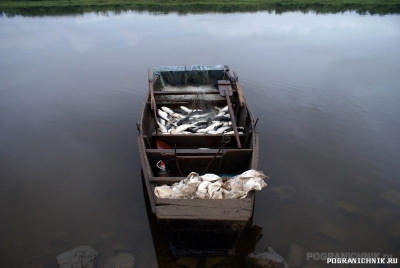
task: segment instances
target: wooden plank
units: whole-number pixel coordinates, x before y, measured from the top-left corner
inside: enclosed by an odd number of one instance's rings
[[[258,130],[256,127],[254,130],[253,128],[251,143],[251,149],[252,147],[254,151],[253,152],[251,163],[251,167],[254,169],[256,169],[258,165],[259,157],[259,141]],[[256,121],[256,119],[252,110],[248,105],[246,102],[246,108],[248,112],[251,122],[252,125],[254,125]]]
[[[156,91],[160,91],[161,88],[163,88],[162,81],[161,83],[160,75],[158,74],[156,74],[153,79],[153,88],[154,92]]]
[[[222,96],[225,96],[227,102],[233,129],[234,131],[235,137],[237,144],[238,148],[241,148],[241,143],[238,132],[236,124],[236,119],[233,111],[231,102],[230,101],[230,97],[228,96],[232,96],[232,88],[229,80],[219,80],[218,83],[219,90]]]
[[[150,138],[152,134],[152,129],[154,129],[154,121],[151,114],[150,104],[151,103],[147,102],[143,104],[142,108],[141,113],[138,124],[140,125],[142,134],[147,136],[147,138]],[[147,99],[150,99],[150,95],[149,96],[148,94]]]
[[[234,78],[236,82],[235,83],[237,88],[237,92],[240,106],[243,107],[245,103],[245,102],[242,89],[238,79],[238,77],[234,69],[233,72]]]
[[[213,161],[207,172],[212,173],[239,174],[251,168],[252,168],[251,163],[253,154],[252,150],[244,150],[242,151],[228,151],[223,154],[222,158],[218,157],[219,158]],[[201,158],[201,157],[192,155],[192,158],[184,157],[178,157],[178,161],[182,174],[185,176],[192,172],[202,173],[209,164],[211,160],[212,155],[207,158]],[[148,153],[147,156],[151,167],[155,167],[156,163],[161,159],[166,163],[168,171],[170,171],[171,177],[180,176],[175,161],[175,155],[173,154]]]
[[[185,206],[195,207],[214,208],[232,208],[248,210],[252,210],[252,201],[250,198],[238,199],[167,199],[155,198],[155,202],[156,206],[170,205]]]
[[[154,201],[155,197],[153,193],[154,191],[152,187],[151,186],[149,178],[148,179],[150,169],[147,164],[148,160],[146,159],[145,158],[145,152],[144,154],[145,149],[143,137],[142,135],[138,135],[138,146],[142,170],[143,172],[144,180],[147,192],[148,197],[149,197],[151,209],[153,214],[157,213],[156,212],[155,202]]]
[[[146,148],[151,148],[151,145],[149,141],[147,136],[145,135],[143,135],[143,139],[146,146]]]
[[[179,155],[196,155],[196,154],[200,155],[209,154],[213,155],[217,153],[220,149],[178,149],[176,152]],[[173,149],[147,149],[146,152],[148,154],[152,154],[171,155],[175,155],[175,150]],[[252,149],[224,149],[222,150],[221,150],[220,154],[228,153],[239,153],[239,154],[243,152],[252,152]]]
[[[151,177],[150,180],[151,183],[154,184],[167,184],[169,185],[174,183],[179,182],[187,177]]]
[[[180,135],[162,134],[152,135],[153,139],[158,139],[163,142],[170,145],[176,144],[178,148],[181,146],[202,146],[206,147],[213,146],[218,148],[221,146],[222,138],[225,135],[220,134],[208,135],[188,135],[184,134]],[[226,146],[234,146],[236,140],[232,139]],[[244,142],[244,134],[239,134],[239,135]],[[230,135],[228,136],[234,137],[234,135]]]
[[[156,110],[154,94],[153,86],[153,82],[151,76],[151,72],[149,68],[148,70],[148,78],[149,88],[150,100],[151,110]]]
[[[214,91],[209,90],[205,91],[186,91],[182,90],[182,91],[177,90],[175,91],[154,91],[154,95],[156,96],[169,95],[195,95],[212,94],[219,94],[219,91],[217,90],[212,90]]]
[[[241,126],[245,126],[245,131],[249,131],[252,127],[252,125],[250,123],[251,120],[250,120],[248,111],[245,106],[245,108],[241,109],[238,118],[238,124]]]
[[[211,159],[215,157],[212,155],[205,155],[199,156],[201,155],[197,155],[185,156],[179,155],[176,157],[180,160],[181,158],[182,160],[189,159],[196,159],[200,160]],[[219,155],[214,158],[221,158],[221,155]]]
[[[251,209],[230,208],[220,207],[206,207],[187,206],[175,205],[164,205],[162,206],[156,206],[156,215],[158,219],[175,219],[198,220],[212,220],[235,221],[246,221],[250,220],[252,213]]]
[[[190,154],[190,155],[195,154],[214,154],[218,152],[218,149],[177,149],[176,152],[178,155],[181,154],[187,155]],[[146,152],[148,154],[152,154],[171,155],[175,155],[175,150],[173,149],[147,149]],[[222,150],[221,152],[225,151],[226,150]]]
[[[155,124],[155,129],[156,133],[158,133],[158,129],[156,119],[157,121],[157,113],[156,115],[157,109],[156,102],[155,100],[153,87],[153,83],[150,72],[150,69],[148,69],[148,77],[149,89],[150,99],[151,109],[153,113],[153,117]]]
[[[174,107],[178,107],[182,105],[187,106],[189,106],[193,108],[200,108],[198,107],[193,107],[193,102],[196,100],[192,98],[190,99],[182,99],[184,98],[174,99],[160,98],[160,96],[159,95],[156,101],[158,105],[163,106]],[[213,101],[215,104],[214,105],[221,107],[225,106],[226,104],[225,105],[226,100],[220,96],[221,98],[217,100],[213,100]],[[231,102],[234,103],[234,101]]]

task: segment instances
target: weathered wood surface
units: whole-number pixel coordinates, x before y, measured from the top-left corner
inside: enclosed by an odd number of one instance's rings
[[[237,88],[237,92],[240,106],[243,107],[245,103],[244,97],[243,94],[240,83],[239,82],[238,77],[234,69],[233,72],[234,78],[236,82],[235,83]]]
[[[252,206],[244,206],[243,208],[235,207],[209,207],[193,206],[181,205],[184,202],[172,205],[166,205],[156,206],[156,215],[158,219],[179,219],[194,220],[192,219],[201,220],[216,220],[239,221],[247,221],[251,219],[252,213]]]
[[[174,183],[179,182],[182,180],[186,178],[187,177],[150,177],[150,182],[153,184],[167,184],[169,185]]]
[[[149,90],[150,98],[151,110],[154,110],[155,108],[155,101],[153,87],[153,82],[151,78],[150,69],[148,69],[148,76]]]
[[[202,155],[209,154],[214,155],[220,150],[216,149],[177,149],[176,152],[179,155]],[[173,149],[147,149],[146,152],[147,154],[156,155],[175,155],[175,150]],[[224,149],[220,151],[220,154],[228,153],[229,154],[238,154],[239,157],[242,153],[251,153],[253,149]]]
[[[235,117],[229,95],[230,96],[234,95],[233,94],[231,84],[232,83],[228,80],[219,80],[218,83],[219,90],[221,95],[225,96],[227,103],[233,128],[238,148],[242,148],[241,143],[238,132],[236,124],[236,119]]]
[[[205,147],[214,146],[219,148],[221,146],[222,138],[225,135],[220,134],[210,135],[189,135],[183,134],[179,135],[179,134],[175,135],[167,134],[156,134],[151,136],[170,145],[177,144],[177,146],[192,146]],[[235,146],[235,139],[232,138],[230,142],[225,145],[227,146]],[[240,139],[244,141],[244,134],[239,134]],[[233,137],[235,135],[228,135]]]
[[[219,91],[217,90],[198,91],[193,91],[178,90],[174,91],[154,91],[154,95],[156,96],[163,95],[195,95],[212,94],[219,94]]]
[[[147,194],[149,198],[150,202],[151,209],[153,214],[157,213],[156,212],[155,204],[154,199],[155,198],[154,194],[154,190],[151,185],[148,177],[150,168],[148,165],[148,159],[142,156],[145,155],[145,147],[142,135],[138,135],[138,140],[140,159],[143,179],[146,186]]]
[[[215,208],[227,208],[232,209],[230,208],[239,209],[251,209],[252,203],[251,198],[235,199],[175,199],[155,198],[155,204],[158,206],[169,205],[188,206],[192,207]]]
[[[170,219],[174,218],[185,219],[194,219],[217,220],[224,220],[245,221],[249,220],[252,215],[253,203],[251,198],[237,199],[220,199],[216,200],[210,199],[165,199],[155,198],[156,210],[156,214],[159,219]]]
[[[150,69],[148,69],[148,77],[149,89],[150,99],[151,109],[153,112],[153,117],[154,121],[155,121],[157,117],[156,112],[157,108],[155,98],[154,96],[153,83],[150,72]],[[156,133],[158,132],[158,128],[156,128]]]
[[[180,98],[174,99],[172,99],[162,98],[162,96],[157,96],[157,104],[160,106],[167,106],[170,108],[177,108],[182,105],[187,106],[189,106],[193,108],[200,108],[195,106],[194,107],[192,106],[193,102],[193,98],[187,99]],[[220,97],[221,98],[217,100],[213,100],[213,102],[216,106],[220,106],[220,107],[224,106],[226,102],[225,98],[222,97],[218,95],[215,95]],[[148,105],[150,105],[150,101],[149,99]]]
[[[178,154],[177,160],[182,172],[182,176],[186,176],[191,172],[196,172],[203,176],[203,172],[218,174],[222,173],[227,174],[239,174],[253,167],[250,164],[253,154],[252,150],[239,150],[237,149],[232,151],[228,150],[222,155],[218,155],[213,162],[214,155],[210,154],[205,157],[192,154],[186,155]],[[177,176],[180,174],[175,163],[175,157],[174,153],[168,153],[164,154],[161,152],[148,152],[147,157],[152,167],[161,159],[167,163],[168,163],[167,168],[171,173],[172,177]],[[207,170],[205,170],[211,161],[213,161]]]

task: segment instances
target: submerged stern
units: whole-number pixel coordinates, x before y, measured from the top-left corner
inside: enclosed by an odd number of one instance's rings
[[[171,249],[174,255],[179,256],[183,256],[188,255],[193,256],[216,255],[231,255],[235,253],[235,245],[238,240],[241,233],[251,221],[252,213],[252,199],[248,198],[242,199],[218,200],[198,200],[158,199],[159,206],[156,207],[156,216],[160,227],[169,238]]]

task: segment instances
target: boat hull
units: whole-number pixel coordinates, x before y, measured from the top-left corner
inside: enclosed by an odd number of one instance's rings
[[[232,81],[233,93],[230,100],[237,116],[237,124],[245,128],[245,133],[238,135],[230,135],[230,141],[221,151],[221,140],[224,135],[173,135],[157,133],[156,112],[157,107],[166,106],[172,109],[178,108],[182,105],[190,105],[192,98],[185,99],[181,96],[176,100],[176,92],[168,97],[168,93],[152,86],[162,84],[157,76],[151,80],[149,76],[149,94],[143,106],[141,115],[138,125],[138,144],[142,170],[142,175],[152,214],[169,240],[172,253],[177,256],[233,255],[235,251],[235,245],[244,229],[251,224],[253,216],[255,194],[251,191],[245,199],[159,199],[154,194],[154,188],[159,185],[169,185],[184,179],[190,172],[194,171],[200,174],[208,167],[207,173],[222,174],[239,174],[249,169],[257,169],[258,159],[258,134],[255,125],[256,121],[250,108],[243,97],[239,92],[240,87],[237,78],[231,77],[228,69],[217,69],[207,73],[207,79],[215,76],[216,81],[222,78],[228,81]],[[160,160],[166,162],[172,177],[161,177],[157,176],[156,162]],[[220,107],[226,106],[226,99],[213,92],[214,104]],[[156,147],[159,142],[175,146],[177,150]],[[192,78],[199,71],[183,75]],[[169,72],[164,78],[175,77],[175,71],[172,76]],[[194,68],[180,68],[184,70]],[[238,139],[243,146],[239,146]]]
[[[235,252],[235,246],[241,233],[249,223],[248,221],[211,220],[195,220],[173,219],[159,219],[158,222],[161,228],[168,237],[170,242],[170,247],[173,254],[177,256],[198,256],[221,255],[233,255]]]

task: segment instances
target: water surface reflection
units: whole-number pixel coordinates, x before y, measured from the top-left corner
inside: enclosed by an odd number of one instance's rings
[[[153,16],[147,13],[128,12],[120,15],[111,12],[104,16],[88,13],[78,17],[0,17],[0,184],[0,212],[0,258],[7,267],[56,267],[55,256],[80,244],[92,245],[105,259],[114,253],[113,246],[120,244],[135,255],[139,267],[154,267],[158,265],[145,207],[136,142],[136,123],[141,105],[147,92],[146,68],[163,65],[226,64],[237,71],[247,98],[259,120],[261,151],[260,169],[271,177],[268,189],[257,194],[254,224],[261,227],[263,236],[255,248],[262,252],[269,245],[287,258],[291,243],[299,244],[305,252],[381,252],[400,257],[400,187],[398,163],[400,148],[399,102],[400,98],[400,43],[399,16],[363,16],[353,13],[322,15],[293,12],[280,15],[267,13],[207,14],[181,16],[174,14]]]

